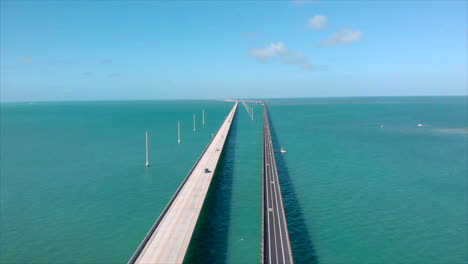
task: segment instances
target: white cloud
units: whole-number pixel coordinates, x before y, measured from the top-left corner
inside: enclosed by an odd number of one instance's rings
[[[363,37],[364,35],[362,31],[356,30],[347,29],[343,29],[339,32],[335,33],[328,39],[324,41],[317,44],[317,46],[323,47],[324,46],[341,45],[355,42],[360,41]]]
[[[41,65],[45,64],[54,65],[65,65],[74,64],[78,62],[68,59],[59,59],[41,60],[35,59],[31,57],[22,57],[19,61],[23,64],[32,64]]]
[[[77,62],[69,59],[54,59],[49,62],[45,62],[45,63],[54,64],[52,65],[61,64],[74,64]]]
[[[259,32],[246,32],[244,35],[248,38],[253,38],[260,37],[261,35],[261,33]]]
[[[110,74],[107,76],[110,78],[120,77],[122,75],[118,72],[114,72]]]
[[[113,60],[111,59],[103,59],[98,62],[101,64],[109,64],[113,63]]]
[[[313,18],[309,19],[308,24],[308,26],[312,29],[316,30],[320,30],[326,28],[328,24],[328,19],[326,16],[322,15],[315,15]]]
[[[1,69],[3,71],[13,71],[14,69],[14,67],[8,66],[2,66]]]
[[[278,43],[272,43],[268,46],[263,48],[260,48],[251,50],[250,55],[258,59],[263,60],[275,57],[284,54],[288,52],[288,50],[285,45],[281,42],[276,42]]]
[[[306,4],[311,3],[319,2],[319,0],[293,0],[291,1],[294,6],[301,6]]]
[[[282,62],[286,64],[298,65],[300,67],[308,69],[313,68],[313,65],[310,64],[309,61],[308,57],[302,53],[301,52],[295,53],[290,52],[282,56]]]
[[[30,57],[22,57],[21,59],[21,63],[26,64],[30,64],[34,62],[34,60]]]
[[[310,63],[309,59],[306,55],[301,52],[294,52],[290,50],[281,42],[276,42],[278,43],[273,43],[268,46],[261,48],[251,50],[250,55],[258,60],[262,61],[271,60],[278,58],[280,62],[285,64],[296,65],[302,68],[307,69],[314,69],[325,70],[324,66],[317,66]]]

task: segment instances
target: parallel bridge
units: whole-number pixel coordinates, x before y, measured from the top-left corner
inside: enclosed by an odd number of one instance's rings
[[[263,120],[264,124],[263,131],[263,204],[263,240],[262,263],[294,263],[286,217],[283,202],[280,184],[272,141],[268,113],[268,109],[265,102],[264,107],[264,115]]]

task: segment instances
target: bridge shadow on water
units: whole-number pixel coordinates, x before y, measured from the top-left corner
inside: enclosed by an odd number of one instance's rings
[[[235,157],[235,150],[237,133],[237,114],[233,121],[231,129],[223,150],[221,157],[211,184],[204,204],[186,255],[184,259],[184,263],[226,263],[227,259],[228,239],[230,222],[233,176]]]
[[[281,183],[281,188],[285,210],[286,212],[288,224],[288,228],[290,235],[292,249],[295,263],[298,264],[302,263],[307,264],[318,264],[319,262],[318,257],[304,218],[302,209],[299,203],[293,180],[291,179],[286,161],[283,156],[279,151],[281,146],[273,123],[270,116],[269,120],[270,122],[270,129],[275,152],[275,156],[277,164],[278,172]]]

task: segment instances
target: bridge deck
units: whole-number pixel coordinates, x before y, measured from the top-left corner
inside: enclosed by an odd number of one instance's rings
[[[268,115],[268,110],[265,103],[264,108],[264,117],[263,162],[263,249],[263,263],[294,263],[287,224],[278,174],[277,169],[272,141]]]
[[[229,113],[221,127],[185,181],[178,190],[173,198],[151,229],[147,236],[135,253],[129,263],[182,263],[194,230],[220,156],[238,106],[238,102],[236,102],[230,113]],[[207,168],[209,172],[205,172]]]

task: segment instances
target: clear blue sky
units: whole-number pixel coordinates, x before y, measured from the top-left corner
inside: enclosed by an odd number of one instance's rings
[[[0,26],[1,101],[65,100],[162,99],[189,99],[210,98],[368,96],[381,95],[467,95],[468,1],[315,1],[310,3],[298,1],[253,1],[42,1],[1,1]]]

